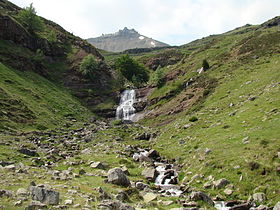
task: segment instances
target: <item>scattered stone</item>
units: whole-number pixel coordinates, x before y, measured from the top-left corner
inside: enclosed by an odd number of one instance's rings
[[[67,205],[72,205],[73,204],[73,200],[69,199],[67,200],[65,200],[64,204]]]
[[[161,204],[165,206],[168,206],[174,203],[173,201],[162,201]]]
[[[128,175],[126,176],[130,175],[130,174],[127,167],[125,166],[124,166],[121,168],[125,175]]]
[[[228,188],[224,190],[224,192],[226,195],[230,195],[234,192],[233,191],[232,189],[228,189]]]
[[[197,205],[197,203],[193,201],[185,203],[184,202],[183,207],[196,207]]]
[[[81,154],[91,154],[92,152],[92,150],[88,148],[87,148],[83,150],[82,149]]]
[[[113,168],[115,169],[110,169],[108,172],[108,182],[114,184],[127,187],[128,186],[130,186],[130,182],[126,175],[124,173],[121,168]]]
[[[5,197],[3,196],[8,197],[12,197],[13,195],[11,191],[7,190],[0,190],[0,197]]]
[[[263,203],[266,199],[266,195],[263,193],[254,193],[252,197],[253,201],[260,202],[258,203]]]
[[[123,203],[119,201],[108,200],[104,200],[103,202],[98,205],[98,209],[109,210],[135,210],[135,208]]]
[[[189,123],[189,124],[184,125],[183,128],[186,129],[190,128],[190,127],[193,125]]]
[[[197,201],[202,200],[212,206],[214,206],[214,203],[210,197],[204,193],[199,191],[200,192],[192,192],[190,196],[190,200]]]
[[[228,184],[230,183],[227,179],[223,178],[216,181],[213,181],[214,188],[219,189],[223,188],[224,187]]]
[[[14,204],[14,206],[21,206],[22,204],[22,200],[18,200],[20,201],[16,201]]]
[[[106,168],[106,164],[99,162],[94,162],[90,164],[90,167],[93,168],[105,170]]]
[[[23,188],[19,188],[16,193],[17,196],[20,197],[27,197],[29,194],[28,190],[27,190]]]
[[[147,185],[142,182],[136,182],[135,187],[139,190],[143,190],[147,187],[149,186]]]
[[[156,160],[156,159],[160,158],[160,156],[158,152],[156,150],[152,149],[147,153],[147,157],[151,158]]]
[[[273,209],[274,210],[280,210],[280,201],[277,203],[276,204]]]
[[[81,204],[77,204],[73,205],[73,208],[80,208],[81,206]]]
[[[157,199],[158,196],[156,194],[152,193],[147,193],[143,196],[144,202],[148,203]]]
[[[116,195],[116,199],[120,201],[124,202],[129,200],[129,197],[125,191],[121,191]]]
[[[31,203],[24,209],[27,210],[34,210],[38,209],[47,208],[47,205],[38,201],[31,201]]]
[[[206,156],[208,154],[212,151],[212,150],[208,148],[206,148],[204,152]]]
[[[202,186],[206,189],[213,187],[212,186],[212,182],[208,181],[210,182],[207,182]]]
[[[146,168],[142,171],[141,175],[145,177],[147,180],[151,181],[155,181],[155,180],[158,175],[158,173],[156,169],[152,168]]]
[[[5,166],[4,169],[5,169],[9,171],[15,171],[16,170],[16,166],[12,164],[12,165]]]
[[[149,133],[140,133],[142,134],[137,134],[135,138],[135,140],[151,140],[149,139],[153,136]]]
[[[17,151],[19,152],[26,155],[33,157],[38,157],[39,155],[35,150],[31,150],[26,148],[22,148]]]
[[[248,136],[242,139],[243,144],[247,144],[251,141],[249,141],[249,137]]]
[[[46,204],[56,205],[59,204],[59,192],[54,191],[52,190],[48,190],[44,188],[36,186],[31,186],[29,187],[31,194],[32,200],[36,200]]]
[[[112,199],[111,196],[100,187],[98,187],[97,190],[99,193],[99,197],[98,198],[100,201],[105,200]]]

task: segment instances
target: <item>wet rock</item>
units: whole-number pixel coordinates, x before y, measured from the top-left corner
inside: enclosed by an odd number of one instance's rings
[[[157,173],[156,169],[152,168],[146,168],[142,171],[141,175],[143,176],[148,180],[154,182],[152,181],[156,181],[155,180],[158,175],[158,171]]]
[[[262,203],[266,200],[266,195],[263,193],[254,193],[252,197],[253,201],[259,202]]]
[[[26,148],[22,148],[17,151],[19,152],[26,155],[33,157],[38,157],[39,155],[35,150],[31,150]]]
[[[123,203],[119,201],[108,200],[104,200],[103,202],[98,205],[98,209],[107,210],[135,210],[135,208],[126,204]]]
[[[128,186],[130,186],[130,182],[126,175],[124,173],[121,168],[113,168],[115,169],[110,169],[108,172],[108,182],[114,184],[127,187]]]
[[[147,187],[149,186],[141,182],[136,182],[135,187],[139,190],[143,190]]]
[[[276,204],[273,209],[274,210],[280,210],[280,201],[277,203]]]
[[[190,200],[197,201],[202,200],[210,205],[214,206],[214,203],[210,197],[204,193],[199,191],[200,192],[192,192],[190,196]]]
[[[145,193],[147,194],[143,195],[144,202],[148,203],[157,199],[158,195],[157,195],[153,193]]]
[[[32,200],[36,200],[46,204],[56,205],[59,204],[59,192],[58,192],[51,190],[46,189],[42,187],[34,186],[30,186],[29,189],[31,193]]]
[[[214,188],[219,189],[223,188],[224,187],[228,184],[230,183],[227,179],[223,178],[216,181],[213,181]]]
[[[93,168],[105,170],[107,166],[106,164],[99,162],[92,162],[90,165],[91,168]]]

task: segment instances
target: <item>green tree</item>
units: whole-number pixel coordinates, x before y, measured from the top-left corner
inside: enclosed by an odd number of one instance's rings
[[[205,58],[202,63],[203,70],[205,70],[209,69],[210,65],[209,67],[209,64]]]
[[[30,33],[33,33],[42,31],[44,28],[44,24],[40,17],[36,15],[36,11],[34,7],[33,8],[33,3],[31,3],[30,6],[23,9],[19,11],[18,16],[17,16],[19,20],[27,29]]]
[[[91,79],[94,79],[94,74],[98,69],[98,64],[93,55],[89,54],[90,55],[85,56],[80,64],[80,66],[79,70],[81,74]]]
[[[124,55],[122,56],[116,60],[115,65],[116,69],[120,71],[125,78],[129,81],[133,82],[136,86],[138,86],[143,83],[147,82],[149,80],[149,76],[147,71],[145,67],[141,64],[136,61],[128,55]]]
[[[163,68],[162,70],[161,66],[158,66],[158,67],[154,73],[153,84],[157,86],[159,88],[163,86],[165,82]]]

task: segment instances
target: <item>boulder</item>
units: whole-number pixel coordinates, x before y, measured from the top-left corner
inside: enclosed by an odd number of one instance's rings
[[[242,203],[244,204],[239,204],[234,206],[229,209],[230,210],[249,210],[251,207],[250,203]]]
[[[31,203],[24,209],[27,210],[33,210],[47,208],[47,205],[38,201],[31,201]]]
[[[216,181],[213,181],[214,188],[219,189],[223,188],[224,187],[228,184],[230,183],[227,179],[223,178]]]
[[[46,189],[42,187],[35,186],[31,186],[29,187],[32,199],[32,200],[36,200],[46,204],[56,205],[59,204],[59,192],[58,192],[51,190]]]
[[[142,172],[141,174],[148,180],[154,182],[152,181],[156,181],[155,180],[158,175],[158,173],[155,168],[145,168]]]
[[[129,186],[130,186],[130,182],[126,175],[125,174],[122,170],[121,168],[113,168],[108,171],[108,182],[114,184],[126,187]]]
[[[196,192],[192,192],[190,196],[190,200],[197,201],[202,200],[212,206],[214,206],[214,203],[210,197],[204,193],[200,191]]]
[[[29,194],[28,190],[27,190],[23,188],[19,188],[16,193],[17,196],[21,197],[25,197],[29,195]]]

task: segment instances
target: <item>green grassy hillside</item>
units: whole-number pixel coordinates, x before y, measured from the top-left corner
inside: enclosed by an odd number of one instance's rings
[[[30,71],[25,71],[23,72],[12,69],[0,63],[0,100],[1,114],[0,131],[11,131],[43,130],[58,127],[74,119],[81,121],[88,119],[91,113],[76,100],[65,88],[59,87],[35,73]]]

